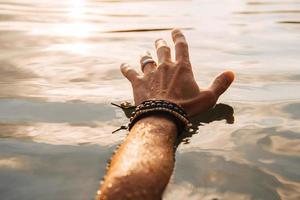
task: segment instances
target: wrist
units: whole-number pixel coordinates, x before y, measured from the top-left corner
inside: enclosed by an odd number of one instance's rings
[[[142,131],[146,133],[153,133],[157,134],[157,132],[161,133],[165,133],[170,134],[177,136],[178,129],[175,122],[174,121],[171,117],[166,114],[160,113],[154,113],[150,115],[143,118],[142,118],[136,122],[132,128],[133,133],[134,132],[138,132]]]

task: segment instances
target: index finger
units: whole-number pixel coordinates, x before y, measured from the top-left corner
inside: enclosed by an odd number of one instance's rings
[[[182,32],[178,29],[173,29],[172,34],[172,38],[175,45],[176,57],[176,61],[179,62],[189,62],[189,56],[188,45],[186,41],[185,37]]]

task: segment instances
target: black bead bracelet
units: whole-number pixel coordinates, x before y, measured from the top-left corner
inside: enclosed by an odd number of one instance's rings
[[[155,113],[162,114],[164,114],[171,118],[176,124],[178,128],[179,132],[180,132],[185,129],[188,129],[191,125],[189,122],[188,116],[186,112],[185,112],[183,108],[176,104],[165,100],[147,100],[142,103],[136,107],[130,118],[130,122],[128,125],[128,130],[132,130],[131,129],[137,121],[144,117],[149,116]]]

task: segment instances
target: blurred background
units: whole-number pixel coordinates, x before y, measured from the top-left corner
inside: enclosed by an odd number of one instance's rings
[[[236,79],[233,85],[219,101],[233,107],[235,112],[235,124],[227,124],[224,120],[201,125],[198,132],[178,147],[175,170],[164,196],[164,200],[200,199],[271,200],[284,199],[289,200],[300,199],[300,61],[300,0],[195,0],[191,1],[153,0],[142,1],[84,0],[0,0],[0,197],[4,200],[54,200],[74,200],[93,199],[105,170],[106,164],[115,148],[126,137],[126,130],[115,134],[110,133],[128,121],[122,111],[111,106],[110,102],[132,101],[131,85],[119,72],[120,63],[127,62],[139,70],[139,54],[148,49],[155,55],[153,40],[163,37],[173,46],[169,31],[175,27],[183,29],[189,43],[192,64],[197,82],[205,88],[218,73],[229,69],[236,73]]]

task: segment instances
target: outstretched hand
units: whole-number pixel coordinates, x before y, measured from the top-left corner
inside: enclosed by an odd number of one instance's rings
[[[126,64],[121,64],[121,70],[124,76],[131,82],[133,90],[135,104],[138,105],[144,101],[149,100],[166,100],[177,104],[183,107],[189,116],[197,115],[213,107],[216,103],[220,95],[224,93],[234,80],[234,76],[233,72],[229,71],[224,72],[217,76],[210,86],[207,88],[199,88],[194,78],[191,64],[189,58],[188,45],[184,36],[180,30],[174,29],[172,32],[172,38],[175,44],[176,57],[174,62],[171,58],[171,50],[164,39],[160,39],[156,40],[155,43],[158,61],[156,63],[150,54],[146,54],[142,56],[140,61],[143,74],[140,74]]]

